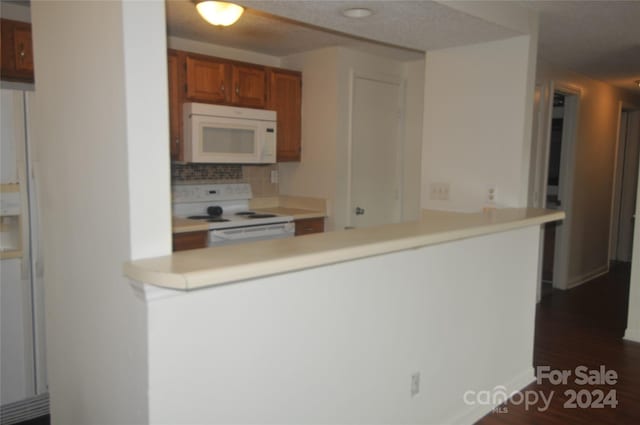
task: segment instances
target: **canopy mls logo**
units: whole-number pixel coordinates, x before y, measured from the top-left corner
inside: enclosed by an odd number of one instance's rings
[[[463,399],[466,405],[487,405],[494,406],[494,412],[501,413],[508,412],[508,406],[501,406],[507,402],[512,405],[519,405],[524,404],[526,411],[534,407],[540,412],[547,411],[556,393],[555,391],[534,390],[514,391],[508,394],[505,386],[499,385],[490,390],[473,391],[468,389],[463,395]],[[586,366],[581,365],[572,370],[565,370],[553,369],[549,366],[540,366],[536,368],[536,385],[550,385],[603,386],[613,386],[617,384],[619,374],[614,370],[608,370],[603,364],[597,369],[590,369]],[[604,390],[600,388],[591,389],[587,388],[579,389],[572,388],[564,391],[564,400],[563,407],[568,409],[579,408],[616,408],[618,401],[615,389]]]
[[[490,390],[474,391],[470,390],[466,391],[463,396],[465,404],[470,405],[484,405],[499,406],[507,402],[513,405],[525,404],[525,410],[529,410],[530,407],[535,406],[540,413],[548,410],[554,394],[552,390],[548,397],[543,391],[528,390],[522,391],[515,391],[509,394],[505,386],[497,386]],[[496,407],[494,410],[498,413],[505,413],[509,410],[504,407]],[[538,404],[542,401],[542,405]]]

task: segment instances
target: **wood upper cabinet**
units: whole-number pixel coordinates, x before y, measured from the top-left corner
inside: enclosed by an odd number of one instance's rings
[[[4,19],[0,19],[1,33],[1,37],[0,42],[2,51],[1,56],[1,78],[4,80],[30,82],[34,82],[34,67],[31,28],[29,23],[15,21]]]
[[[264,108],[266,101],[266,72],[264,67],[235,65],[232,66],[232,84],[233,90],[231,96],[231,103],[237,106],[260,108]]]
[[[218,60],[214,58],[206,58],[194,55],[187,54],[185,59],[186,81],[186,99],[192,101],[210,103],[228,103],[230,99],[229,93],[230,89],[230,64],[224,61]]]
[[[267,108],[277,111],[277,162],[294,161],[300,161],[301,157],[301,113],[302,79],[300,72],[271,69],[269,72],[269,94]]]
[[[266,72],[265,67],[237,64],[221,59],[190,54],[186,54],[185,60],[186,80],[186,100],[198,102],[221,104],[231,104],[235,106],[264,108],[266,101]]]
[[[244,63],[177,50],[168,50],[168,79],[170,115],[171,160],[182,161],[184,157],[183,113],[182,109],[184,102],[196,102],[275,110],[277,114],[277,162],[301,160],[301,112],[302,76],[300,72],[279,69]]]
[[[173,51],[168,51],[168,85],[169,107],[170,129],[170,149],[171,159],[176,160],[182,159],[182,139],[183,139],[181,126],[182,120],[182,107],[180,87],[179,57],[177,52]]]

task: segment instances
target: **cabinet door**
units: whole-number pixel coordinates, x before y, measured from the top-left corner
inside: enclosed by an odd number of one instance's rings
[[[295,220],[295,236],[300,236],[309,234],[320,233],[324,232],[324,218],[312,218],[310,219],[305,219]]]
[[[302,78],[300,73],[277,70],[271,70],[269,81],[269,97],[268,108],[277,111],[277,162],[292,161],[300,161],[301,155],[301,110]]]
[[[182,136],[181,131],[182,111],[180,99],[179,82],[179,62],[177,53],[173,52],[168,52],[168,86],[170,129],[170,151],[172,160],[180,160],[182,156]]]
[[[225,62],[216,60],[210,60],[186,55],[186,77],[187,89],[186,98],[191,101],[207,102],[212,103],[227,103],[229,99],[229,64]]]
[[[233,91],[231,96],[232,104],[238,106],[260,108],[264,108],[266,101],[266,72],[264,68],[246,66],[232,65],[232,81]]]
[[[13,34],[14,34],[14,51],[16,72],[25,73],[28,75],[33,75],[34,70],[31,28],[29,24],[21,24],[23,25],[16,24]]]
[[[0,19],[0,25],[1,35],[0,39],[1,49],[1,76],[3,80],[13,81],[34,82],[34,67],[31,32],[31,25],[27,23],[3,19]]]
[[[177,233],[173,233],[173,251],[181,251],[186,250],[203,248],[207,247],[208,241],[208,231],[195,231],[197,232]]]

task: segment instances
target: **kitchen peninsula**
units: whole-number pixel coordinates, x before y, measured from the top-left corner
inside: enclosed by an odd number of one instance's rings
[[[294,239],[267,241],[249,245],[216,247],[152,259],[138,260],[125,264],[125,272],[132,280],[172,289],[189,290],[330,264],[447,242],[560,220],[565,217],[563,212],[535,209],[506,209],[474,214],[424,210],[421,221],[333,232],[311,239]]]
[[[506,209],[474,214],[424,210],[420,221],[325,233],[302,237],[184,251],[168,256],[127,262],[124,271],[156,321],[149,335],[148,348],[154,354],[150,366],[158,417],[165,423],[256,423],[268,418],[271,423],[351,423],[473,423],[494,406],[464,404],[463,394],[468,390],[490,390],[501,384],[507,393],[521,389],[534,380],[532,362],[540,224],[563,219],[563,212],[531,209]],[[412,376],[423,377],[418,395],[410,395]],[[188,395],[176,397],[175,388],[189,388]]]

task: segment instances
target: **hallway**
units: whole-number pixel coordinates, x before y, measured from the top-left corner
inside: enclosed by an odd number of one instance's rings
[[[547,425],[570,425],[595,424],[636,425],[640,423],[640,344],[622,340],[626,325],[630,274],[630,263],[618,263],[612,265],[610,273],[569,291],[552,290],[544,296],[537,308],[534,359],[534,366],[550,366],[550,370],[566,370],[572,372],[566,385],[551,385],[548,379],[541,384],[533,383],[524,390],[542,392],[548,397],[553,390],[554,395],[547,411],[539,412],[545,404],[541,401],[525,410],[524,404],[516,405],[508,404],[505,413],[494,412],[476,423],[481,425],[524,424]],[[606,404],[603,408],[567,408],[563,405],[570,399],[564,392],[586,390],[595,397],[597,389],[602,389],[605,396],[614,389],[618,403],[615,409]],[[617,384],[611,385],[578,385],[574,381],[577,377],[574,369],[582,364],[590,370],[598,370],[602,364],[608,370],[616,371],[618,376]],[[583,400],[590,398],[589,394],[585,394]]]

